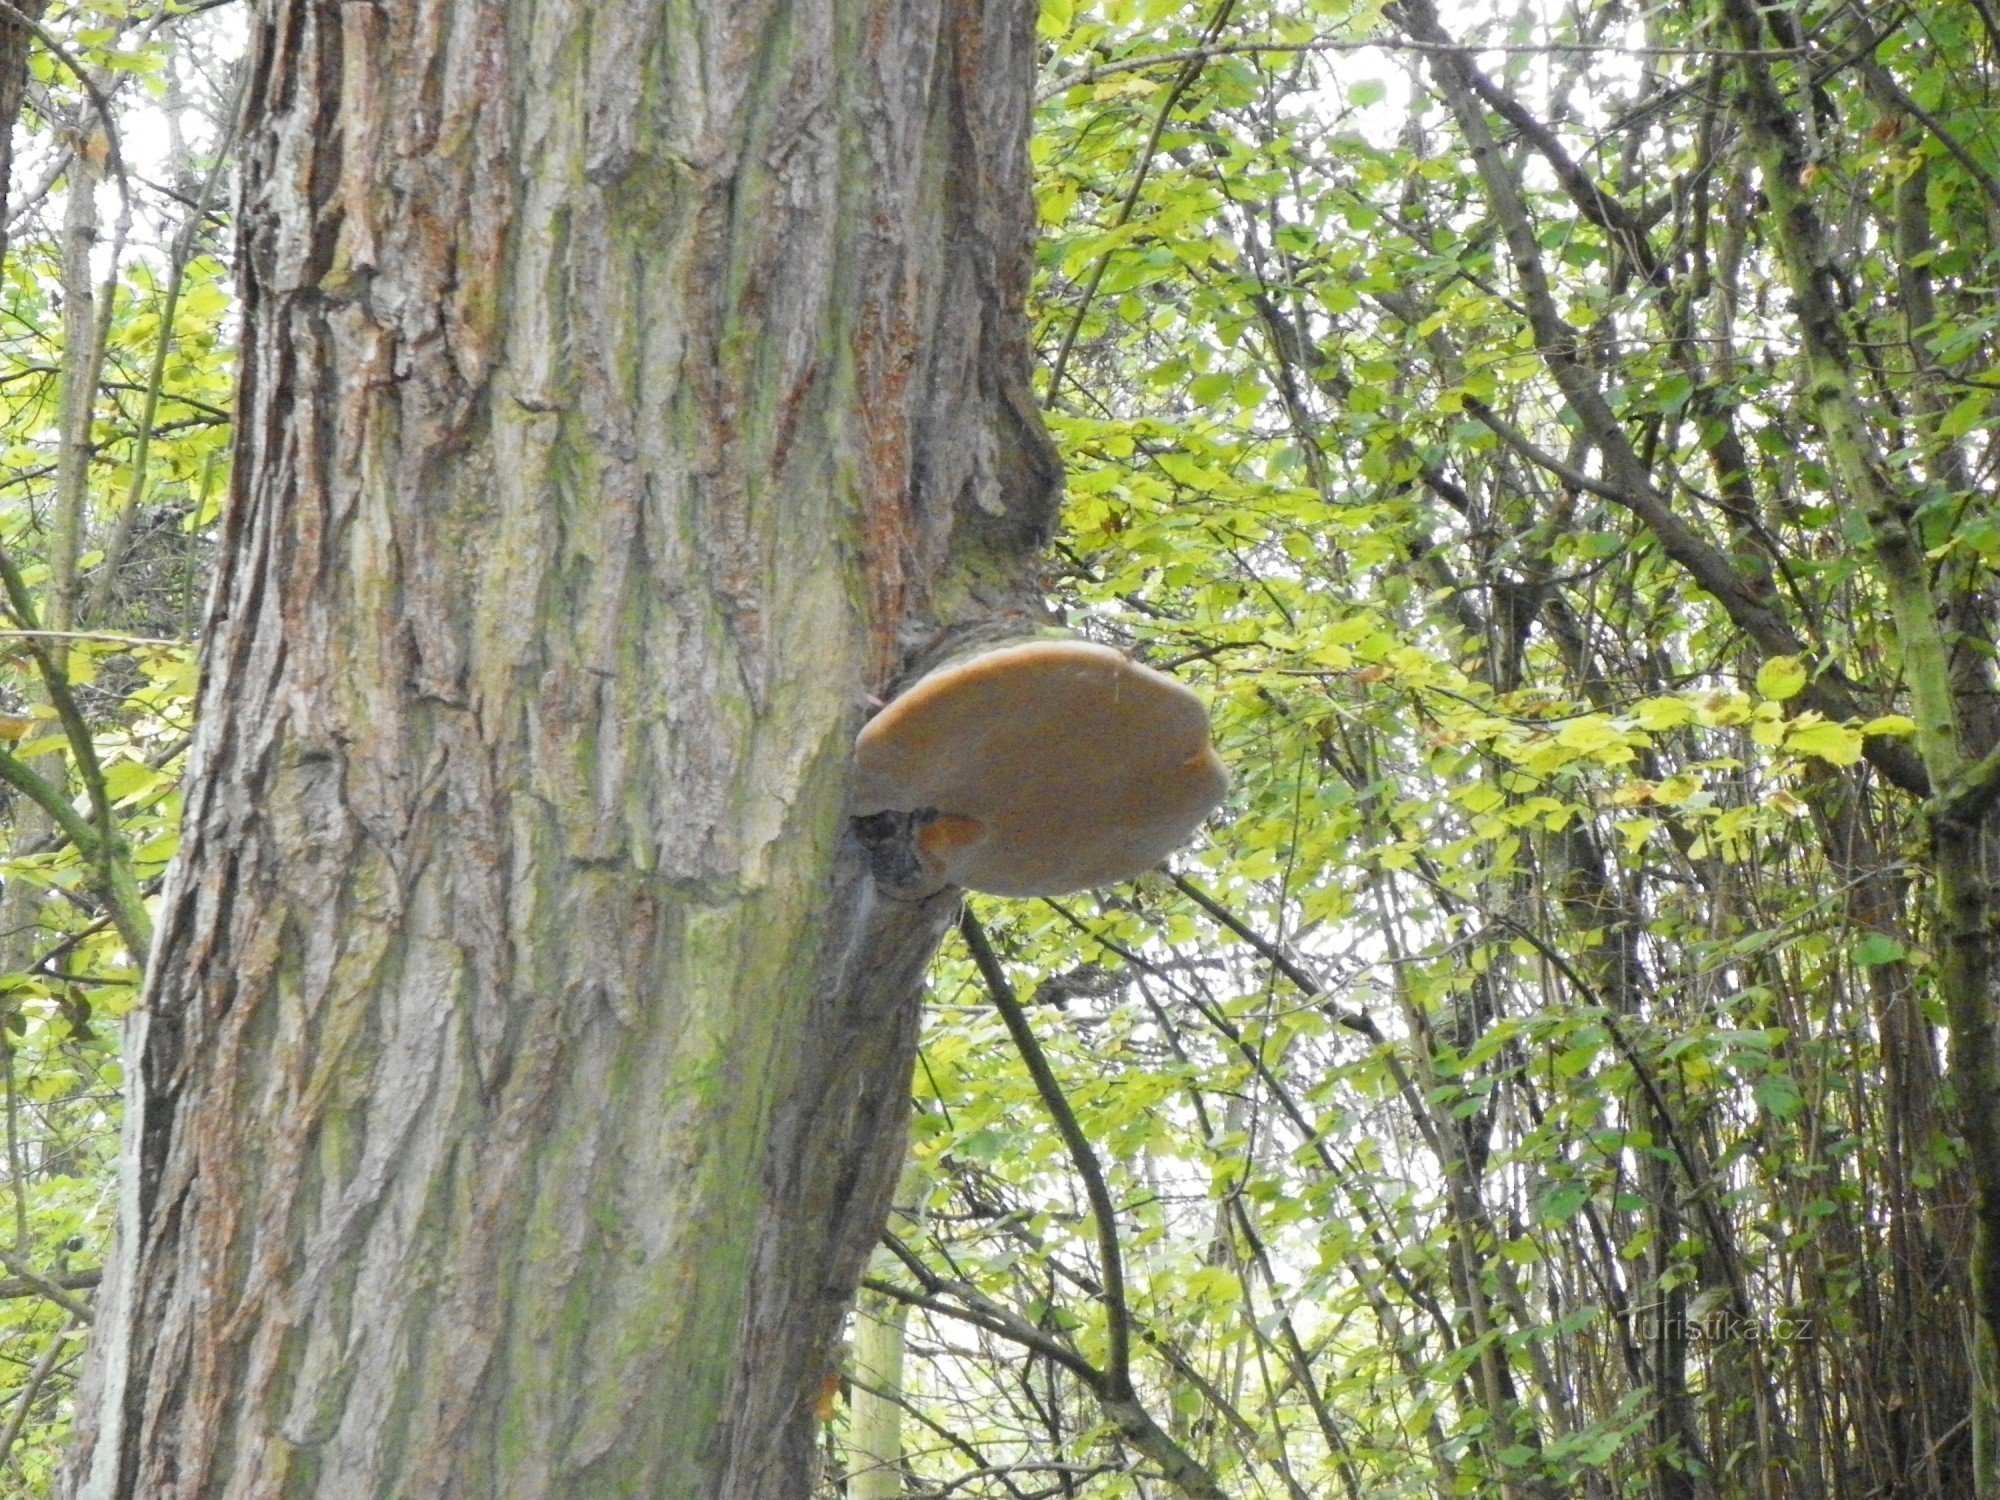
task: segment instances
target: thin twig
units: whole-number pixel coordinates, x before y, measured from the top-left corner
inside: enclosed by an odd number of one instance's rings
[[[97,894],[105,901],[134,956],[143,960],[151,945],[151,920],[131,870],[91,732],[71,691],[66,673],[34,637],[41,633],[32,595],[10,552],[0,546],[0,588],[33,656],[49,701],[55,707],[92,808],[96,826],[93,830],[59,794],[51,796],[46,782],[14,756],[0,754],[0,776],[30,795],[61,826],[95,867]]]
[[[1376,38],[1318,38],[1303,42],[1259,41],[1221,43],[1097,65],[1067,74],[1047,85],[1037,97],[1037,104],[1046,103],[1077,87],[1130,72],[1231,55],[1323,53],[1347,53],[1377,50],[1423,54],[1448,50],[1514,56],[1583,55],[1611,55],[1699,61],[1748,58],[1784,60],[1807,56],[1809,48],[1740,49],[1633,46],[1604,43],[1482,43],[1443,44],[1404,38],[1380,37]]]
[[[0,639],[13,638],[56,639],[100,642],[134,647],[190,649],[193,643],[185,640],[126,635],[112,632],[63,630],[0,628]]]
[[[38,1278],[38,1282],[51,1283],[67,1291],[90,1291],[101,1285],[102,1269],[87,1269],[55,1277]],[[0,1300],[14,1300],[27,1296],[42,1296],[41,1286],[16,1277],[0,1278]]]
[[[22,1388],[4,1430],[0,1430],[0,1465],[4,1465],[7,1457],[25,1424],[29,1412],[41,1389],[55,1369],[77,1325],[75,1314],[58,1332],[31,1369],[27,1382]]]
[[[1151,131],[1139,159],[1133,179],[1110,227],[1115,230],[1128,222],[1145,183],[1166,124],[1184,93],[1198,77],[1207,57],[1198,50],[1190,54],[1155,115]],[[1084,289],[1053,364],[1048,389],[1048,403],[1053,406],[1059,395],[1070,354],[1115,251],[1108,248],[1098,259]],[[1204,46],[1217,36],[1233,8],[1235,0],[1223,0],[1206,31]]]
[[[1083,1181],[1096,1226],[1107,1321],[1108,1366],[1105,1375],[1107,1393],[1128,1400],[1133,1394],[1130,1367],[1130,1318],[1126,1302],[1125,1281],[1114,1206],[1100,1162],[1029,1025],[1025,1013],[980,924],[968,908],[961,913],[960,932],[988,988],[990,994]]]
[[[104,129],[107,142],[107,159],[117,179],[121,200],[129,202],[129,184],[118,140],[117,124],[109,99],[77,58],[39,22],[5,0],[0,0],[0,16],[32,34],[59,61],[75,76],[85,92]]]
[[[58,1283],[35,1272],[23,1258],[8,1251],[0,1251],[0,1266],[4,1266],[35,1292],[69,1312],[73,1318],[86,1323],[93,1321],[93,1315],[89,1306],[78,1299]]]
[[[0,1031],[0,1062],[4,1062],[4,1083],[6,1091],[6,1134],[11,1194],[14,1210],[14,1227],[13,1244],[17,1254],[27,1255],[30,1245],[25,1175],[19,1140],[19,1101],[15,1064],[16,1050],[10,1038]],[[0,1014],[0,1026],[4,1026],[7,1016]]]
[[[936,1292],[957,1289],[941,1282],[934,1292],[916,1293],[884,1278],[864,1277],[862,1287],[914,1307],[965,1322],[1019,1344],[1068,1370],[1094,1391],[1101,1390],[1103,1375],[1074,1352],[1009,1311],[991,1304],[983,1306],[968,1298],[962,1306],[942,1300]]]
[[[86,606],[89,617],[100,617],[109,606],[120,563],[127,548],[145,497],[148,463],[165,377],[167,360],[174,341],[174,325],[181,293],[197,240],[205,224],[212,193],[228,161],[242,115],[242,97],[248,75],[247,69],[238,83],[229,112],[229,122],[186,222],[173,240],[159,332],[143,397],[132,462],[132,474],[124,504],[105,548],[101,571]]]

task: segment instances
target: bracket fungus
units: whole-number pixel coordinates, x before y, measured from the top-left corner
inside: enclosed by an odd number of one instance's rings
[[[1207,709],[1189,688],[1109,647],[1075,640],[1034,640],[988,650],[932,670],[890,703],[862,729],[856,744],[855,815],[862,821],[894,814],[924,884],[947,883],[1001,896],[1057,895],[1142,874],[1183,843],[1226,793],[1229,775],[1210,743]]]

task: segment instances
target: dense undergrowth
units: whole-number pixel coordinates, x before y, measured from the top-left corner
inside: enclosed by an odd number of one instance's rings
[[[2000,213],[1999,18],[1985,0],[1890,6],[1285,0],[1046,0],[1037,164],[1045,238],[1036,301],[1047,414],[1069,466],[1069,506],[1050,591],[1072,627],[1170,670],[1207,693],[1236,783],[1224,816],[1167,873],[1072,901],[974,902],[990,963],[956,940],[939,959],[908,1170],[827,1435],[826,1483],[859,1496],[1933,1496],[1976,1493],[1974,1217],[1979,1072],[1949,1046],[1970,1011],[1937,910],[1955,877],[1933,813],[1976,778],[2000,722],[1992,687],[1994,225]],[[228,483],[230,17],[95,5],[51,11],[30,55],[0,280],[0,546],[8,561],[0,697],[10,795],[0,836],[0,1006],[8,1152],[0,1216],[0,1493],[46,1494],[61,1445],[115,1189],[119,1015],[133,1003],[144,894],[171,852],[209,533]],[[1940,692],[1966,772],[1939,760]]]

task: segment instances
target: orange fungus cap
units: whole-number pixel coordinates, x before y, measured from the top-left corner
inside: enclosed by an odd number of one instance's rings
[[[1056,895],[1137,876],[1180,846],[1222,799],[1229,775],[1210,744],[1207,710],[1189,688],[1109,647],[1080,641],[1037,640],[990,650],[931,671],[886,707],[863,728],[856,745],[855,813],[918,812],[938,815],[916,835],[920,857],[928,872],[953,884],[1002,896]]]

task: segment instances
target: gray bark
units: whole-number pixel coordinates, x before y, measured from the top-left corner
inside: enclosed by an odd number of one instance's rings
[[[96,1497],[801,1496],[809,1483],[816,1393],[898,1169],[922,972],[956,897],[904,904],[877,895],[844,814],[850,747],[867,702],[957,636],[1035,617],[1032,560],[1052,517],[1059,474],[1031,401],[1024,315],[1032,221],[1025,146],[1035,41],[1029,0],[750,0],[735,5],[447,0],[405,8],[264,0],[252,36],[238,261],[246,313],[235,490],[205,644],[206,681],[181,854],[164,895],[135,1064],[119,1256],[108,1279],[69,1492]]]
[[[34,42],[34,33],[11,18],[0,16],[0,261],[4,261],[7,244],[6,210],[11,200],[14,131],[20,115],[29,74],[29,61]],[[13,9],[36,23],[40,20],[49,0],[16,0]]]

